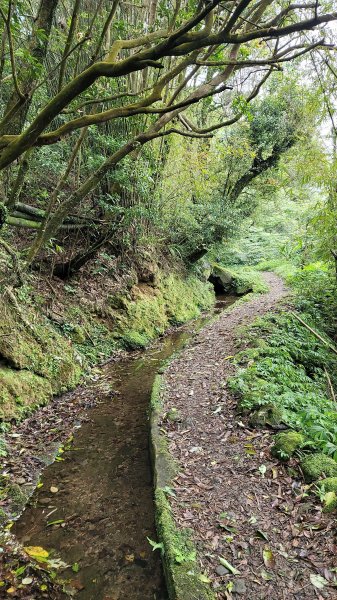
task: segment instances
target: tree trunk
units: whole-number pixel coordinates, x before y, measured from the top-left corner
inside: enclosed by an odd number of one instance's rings
[[[26,63],[21,63],[18,74],[18,80],[24,99],[20,98],[15,89],[9,99],[5,111],[5,115],[11,112],[14,113],[12,117],[1,130],[0,134],[18,134],[22,131],[31,102],[31,93],[35,80],[31,72],[31,66]],[[58,0],[41,0],[37,16],[29,45],[29,51],[33,59],[42,64],[46,55],[53,19],[58,2]],[[44,38],[41,40],[41,30],[44,34]]]

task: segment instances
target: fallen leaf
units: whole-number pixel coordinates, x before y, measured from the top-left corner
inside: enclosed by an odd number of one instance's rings
[[[274,568],[275,566],[275,558],[271,549],[267,546],[266,546],[263,551],[263,557],[264,563],[267,568]]]
[[[323,589],[328,583],[325,578],[317,574],[310,574],[310,580],[313,586],[317,588],[318,589]]]
[[[219,557],[219,562],[234,575],[238,575],[240,572],[234,567],[225,559],[223,557]]]
[[[28,585],[32,583],[33,582],[33,578],[29,577],[27,577],[23,579],[21,583],[24,585]]]
[[[60,520],[51,521],[47,523],[47,527],[54,525],[60,524],[65,522],[64,521],[63,519],[58,519]]]
[[[267,541],[269,541],[268,538],[267,533],[266,535],[263,531],[259,530],[256,530],[256,536]]]
[[[125,556],[125,560],[128,562],[134,562],[134,554],[126,554]]]
[[[55,486],[51,486],[50,488],[50,492],[55,493],[57,493],[59,491],[57,487]]]
[[[29,547],[24,547],[25,552],[30,556],[38,561],[42,559],[42,560],[46,559],[49,555],[48,551],[41,547],[35,546],[37,547],[31,546],[27,546]]]
[[[204,574],[200,574],[198,577],[199,580],[204,583],[211,583],[211,580]]]

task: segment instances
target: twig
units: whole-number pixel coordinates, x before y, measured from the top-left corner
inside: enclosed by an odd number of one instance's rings
[[[337,354],[337,350],[334,346],[330,344],[319,334],[306,323],[296,314],[294,312],[290,311],[290,315],[291,314],[317,338],[325,345],[336,354]]]

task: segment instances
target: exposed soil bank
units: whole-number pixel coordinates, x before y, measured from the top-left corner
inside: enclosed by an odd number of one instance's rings
[[[58,460],[45,470],[42,479],[43,486],[36,491],[22,516],[12,530],[25,546],[41,546],[53,552],[69,565],[78,564],[79,570],[75,575],[70,567],[62,575],[71,580],[78,597],[84,600],[123,600],[166,599],[166,590],[162,576],[159,552],[153,552],[146,538],[155,539],[153,496],[148,444],[148,407],[154,377],[162,361],[183,345],[205,319],[201,319],[170,334],[148,351],[124,358],[116,364],[106,364],[98,385],[67,395],[67,403],[93,401],[98,396],[101,400],[87,415],[86,421],[76,432],[70,448],[60,455]],[[47,406],[32,417],[31,427],[41,427],[48,443],[51,421],[45,429],[40,421],[46,420]],[[16,429],[13,444],[22,444],[20,426]],[[17,475],[17,463],[12,467]],[[225,303],[233,301],[227,298]],[[57,412],[55,424],[57,428]]]
[[[175,496],[168,495],[176,524],[180,529],[191,528],[197,549],[200,570],[208,575],[217,598],[222,600],[233,596],[256,600],[307,600],[336,598],[333,570],[336,566],[336,548],[334,534],[334,521],[321,513],[321,507],[314,506],[305,495],[302,481],[293,470],[292,475],[270,455],[270,430],[254,430],[249,427],[247,420],[237,414],[237,402],[226,388],[226,380],[235,372],[230,359],[241,347],[239,328],[275,307],[286,291],[280,279],[271,273],[264,276],[270,286],[269,293],[239,304],[202,330],[184,352],[170,364],[164,376],[165,384],[163,418],[161,426],[166,433],[170,454],[179,466],[179,473],[173,482]],[[164,417],[173,410],[177,417],[173,421]],[[219,560],[220,556],[230,563],[229,569]],[[326,582],[319,590],[320,578],[324,577]]]

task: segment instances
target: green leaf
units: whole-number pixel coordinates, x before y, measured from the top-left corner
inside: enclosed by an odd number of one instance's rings
[[[79,567],[80,568],[78,563],[76,561],[72,566],[72,570],[75,574],[76,573],[79,571]]]
[[[260,530],[256,530],[256,536],[267,541],[269,541],[268,538],[268,537],[264,532]]]
[[[54,525],[55,525],[59,524],[64,523],[64,519],[58,519],[60,520],[50,521],[52,522],[47,522],[47,527]]]
[[[240,574],[240,571],[238,570],[229,563],[225,558],[221,557],[219,557],[219,562],[226,568],[234,575],[236,575]]]
[[[149,543],[152,547],[153,551],[157,550],[157,549],[161,550],[162,553],[164,553],[164,548],[163,543],[159,542],[156,542],[148,537],[147,538],[147,539]]]
[[[262,464],[263,465],[260,465],[259,469],[260,475],[261,473],[262,478],[264,478],[265,474],[267,470],[267,469],[266,465]]]
[[[211,584],[211,580],[204,574],[200,574],[198,577],[198,578],[201,582],[209,584],[210,582]]]
[[[323,589],[328,583],[326,579],[321,576],[317,574],[310,574],[310,580],[312,584],[312,585],[318,589]]]

